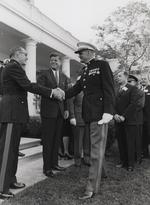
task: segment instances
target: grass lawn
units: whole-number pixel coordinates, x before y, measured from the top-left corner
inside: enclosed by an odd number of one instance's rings
[[[64,172],[58,173],[55,178],[49,178],[29,188],[18,194],[14,198],[10,200],[6,200],[3,205],[62,205],[117,205],[150,205],[150,160],[143,161],[141,166],[136,166],[134,172],[129,173],[124,169],[119,169],[114,166],[118,160],[118,155],[117,151],[114,146],[110,153],[111,155],[106,158],[107,164],[107,172],[108,178],[102,180],[99,194],[97,194],[94,198],[83,202],[77,199],[83,191],[86,184],[88,171],[86,167],[76,168],[73,166],[69,168]]]

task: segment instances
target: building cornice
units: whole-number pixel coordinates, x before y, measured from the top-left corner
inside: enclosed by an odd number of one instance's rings
[[[1,0],[0,3],[0,5],[4,7],[10,11],[14,13],[18,16],[26,21],[39,29],[43,32],[44,32],[69,47],[73,50],[75,51],[76,49],[76,44],[79,40],[71,35],[68,31],[65,30],[60,26],[41,12],[40,12],[38,8],[37,8],[32,4],[29,3],[31,2],[17,0],[9,1],[11,0]],[[49,27],[53,27],[55,32],[50,31],[47,27],[46,29],[46,25]],[[19,4],[19,8],[14,6],[13,5],[12,1],[13,3],[15,1],[16,5],[17,3]],[[45,23],[45,27],[44,25],[43,27],[44,21],[48,23]],[[40,40],[38,39],[34,39],[38,41]],[[59,31],[59,36],[58,33],[56,31]],[[67,39],[68,41],[64,40]],[[29,12],[25,12],[26,11],[27,11]],[[63,37],[64,34],[64,39]],[[26,14],[28,13],[28,15]]]

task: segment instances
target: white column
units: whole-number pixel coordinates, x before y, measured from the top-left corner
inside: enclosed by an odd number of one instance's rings
[[[63,56],[62,63],[62,72],[67,76],[70,78],[70,59],[69,58],[65,56],[64,58]]]
[[[32,82],[36,82],[36,46],[37,42],[29,38],[25,40],[27,53],[28,53],[28,60],[26,66],[26,73],[28,77],[31,81]],[[28,100],[29,114],[30,116],[34,116],[37,115],[35,105],[35,100],[34,102],[35,97],[34,94],[30,93],[28,93]]]

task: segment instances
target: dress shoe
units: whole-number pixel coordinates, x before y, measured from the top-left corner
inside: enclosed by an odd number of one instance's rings
[[[54,173],[52,170],[48,170],[43,172],[47,177],[54,177],[55,174]]]
[[[64,159],[69,160],[73,159],[73,156],[68,153],[65,153],[64,155]]]
[[[131,166],[130,165],[127,169],[128,172],[133,172],[134,168]]]
[[[11,183],[10,186],[11,189],[20,189],[25,187],[25,184],[23,183],[17,182],[13,182],[15,183]]]
[[[0,199],[4,199],[13,198],[14,196],[15,195],[11,192],[9,191],[6,193],[0,193]]]
[[[65,169],[65,167],[62,167],[58,165],[55,166],[51,169],[53,170],[60,171],[64,171]]]
[[[116,167],[117,168],[126,168],[128,166],[124,163],[121,162],[117,164]]]
[[[18,154],[19,157],[24,157],[26,155],[24,153],[20,152]]]
[[[88,199],[93,198],[94,194],[93,192],[86,192],[81,196],[79,198],[80,200],[84,200]]]
[[[84,159],[83,160],[83,164],[87,166],[90,166],[90,160]]]
[[[142,158],[141,158],[137,160],[137,164],[139,164],[139,166],[142,162]]]

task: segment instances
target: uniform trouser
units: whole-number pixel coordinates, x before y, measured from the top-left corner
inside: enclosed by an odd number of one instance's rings
[[[46,118],[42,117],[42,136],[43,154],[43,163],[44,163],[43,167],[44,171],[47,171],[51,169],[55,166],[58,165],[58,147],[59,149],[61,135],[63,123],[63,117],[61,116],[56,117],[58,118]]]
[[[81,159],[82,151],[83,149],[83,157],[88,160],[89,160],[90,156],[90,139],[89,126],[87,125],[83,126],[76,126],[73,128],[74,138],[74,155],[75,161]]]
[[[90,159],[91,165],[89,169],[89,173],[88,180],[86,188],[86,191],[91,191],[95,193],[97,193],[98,192],[101,180],[102,168],[104,158],[105,150],[106,145],[108,128],[108,124],[98,125],[97,122],[93,122],[91,123],[90,124],[90,132],[91,150],[91,154]]]
[[[8,192],[10,184],[14,182],[16,182],[16,176],[18,161],[18,155],[20,140],[23,124],[21,123],[1,123],[0,132],[0,192],[4,192],[2,193]]]

